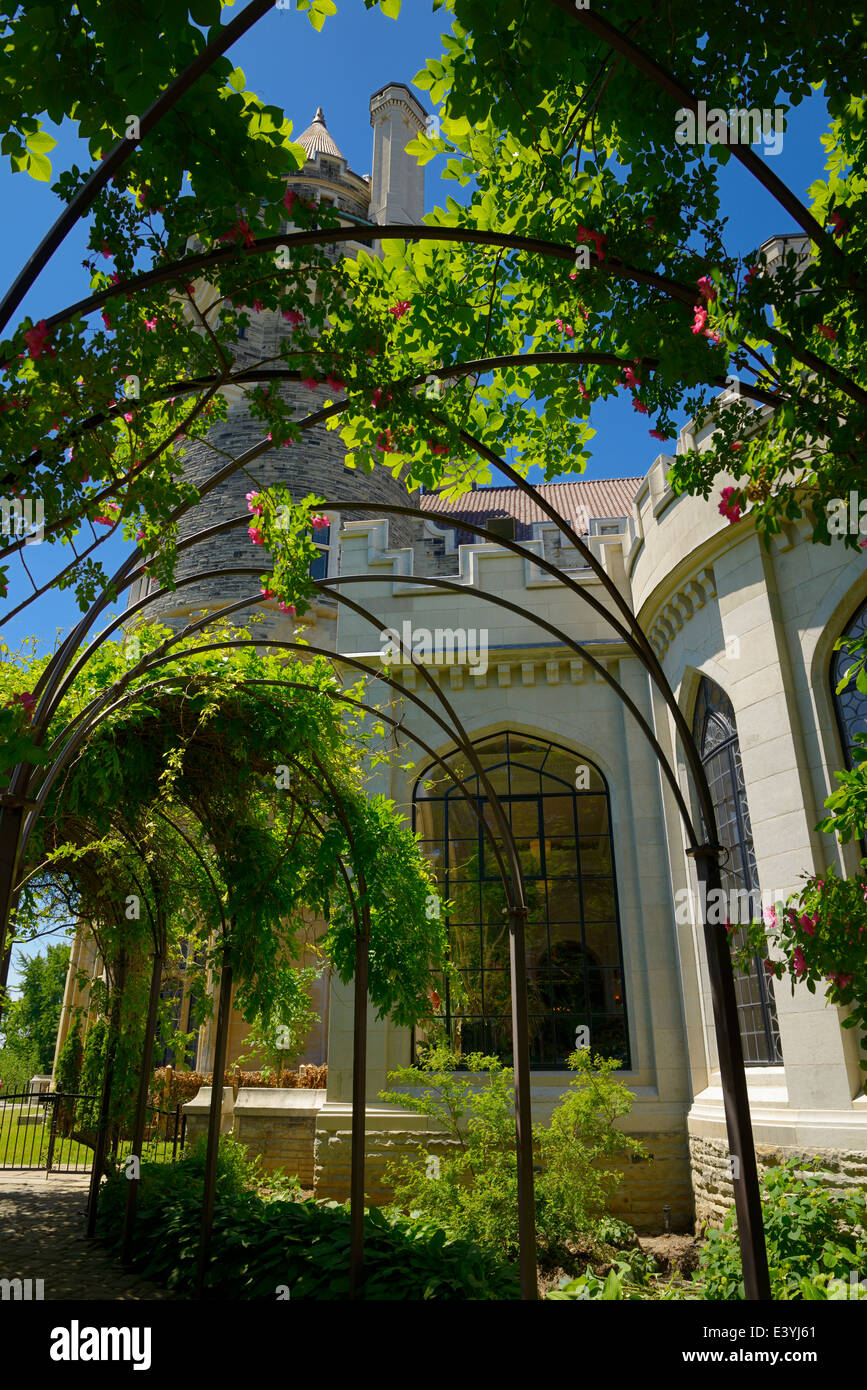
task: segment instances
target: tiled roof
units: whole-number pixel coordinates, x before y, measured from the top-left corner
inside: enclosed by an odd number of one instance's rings
[[[582,530],[586,531],[585,519],[590,517],[627,516],[631,514],[633,499],[643,481],[642,477],[533,484],[534,490],[569,521],[580,521]],[[437,514],[455,519],[463,517],[478,524],[488,518],[512,516],[523,528],[549,519],[534,500],[514,486],[489,486],[480,488],[449,501],[441,494],[427,493],[421,496],[419,504],[421,509],[432,513],[432,520],[436,520]]]
[[[303,147],[308,155],[312,158],[319,153],[342,159],[345,158],[326,127],[322,108],[318,107],[311,124],[302,134],[297,137],[297,143]]]

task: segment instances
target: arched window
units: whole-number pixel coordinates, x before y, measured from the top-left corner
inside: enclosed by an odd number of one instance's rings
[[[508,814],[520,857],[529,908],[526,939],[531,1066],[547,1070],[565,1069],[579,1026],[588,1027],[590,1048],[630,1065],[608,793],[603,776],[590,762],[546,741],[506,732],[475,744],[479,760]],[[448,923],[453,962],[461,974],[458,988],[437,979],[441,1013],[457,1051],[493,1053],[512,1063],[508,922],[504,915],[505,897],[491,847],[464,795],[437,765],[419,777],[414,792],[414,825],[437,875],[440,892],[453,904]],[[474,798],[479,798],[486,824],[495,827],[490,804],[464,755],[454,754],[448,761]]]
[[[728,898],[734,893],[759,894],[759,884],[734,712],[725,691],[704,676],[700,685],[693,721],[693,733],[708,780],[716,819],[719,843],[728,850],[728,862],[721,870],[722,888]],[[761,958],[757,954],[749,975],[735,972],[735,986],[741,1039],[746,1065],[778,1065],[782,1058],[773,987]],[[731,937],[732,949],[739,949],[744,935],[737,930]]]

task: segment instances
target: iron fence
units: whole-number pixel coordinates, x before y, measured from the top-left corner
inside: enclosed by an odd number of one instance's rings
[[[96,1094],[58,1092],[36,1093],[23,1092],[0,1095],[0,1170],[44,1170],[48,1172],[86,1172],[92,1168],[97,1134],[100,1098]],[[141,1157],[143,1161],[174,1162],[183,1150],[186,1138],[186,1118],[179,1105],[173,1110],[149,1107]],[[107,1153],[120,1163],[131,1154],[131,1141],[121,1125],[113,1124],[109,1132]]]

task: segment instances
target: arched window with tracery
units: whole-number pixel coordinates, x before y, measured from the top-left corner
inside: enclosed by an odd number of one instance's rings
[[[846,767],[850,770],[867,757],[867,742],[857,740],[859,735],[867,740],[867,693],[858,690],[854,679],[849,680],[839,695],[837,690],[853,663],[855,658],[845,650],[833,653],[830,670],[831,688]],[[862,638],[867,630],[867,602],[863,602],[856,611],[841,635],[844,639]],[[867,854],[867,836],[861,842],[862,853]]]
[[[709,784],[717,825],[718,842],[728,851],[728,861],[721,869],[722,888],[728,901],[742,902],[744,892],[751,895],[751,901],[758,900],[760,890],[734,710],[725,692],[707,677],[702,677],[693,718],[693,733]],[[772,981],[760,956],[756,954],[750,974],[734,973],[740,1031],[745,1063],[754,1066],[779,1065],[782,1055]],[[743,932],[736,931],[731,936],[732,950],[739,949],[743,942]]]
[[[507,732],[477,742],[476,753],[510,820],[522,866],[529,909],[526,936],[531,1064],[535,1069],[564,1070],[580,1027],[588,1028],[591,1049],[630,1064],[608,788],[596,766],[547,741]],[[512,1063],[508,927],[503,889],[492,849],[464,795],[438,765],[419,776],[413,795],[414,825],[435,871],[442,896],[453,904],[448,921],[452,958],[459,973],[459,985],[435,978],[440,1011],[457,1051],[496,1054],[507,1064]],[[485,822],[495,829],[491,805],[464,755],[454,754],[447,760],[474,798],[480,798]]]

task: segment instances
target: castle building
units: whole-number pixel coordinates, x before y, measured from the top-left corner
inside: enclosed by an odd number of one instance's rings
[[[717,1219],[731,1200],[730,1168],[697,882],[674,797],[642,732],[599,671],[539,619],[580,644],[620,683],[653,728],[689,802],[693,797],[669,712],[625,643],[564,581],[499,543],[512,537],[555,566],[605,609],[611,606],[598,579],[536,503],[512,487],[480,487],[451,503],[437,493],[420,496],[424,521],[384,519],[369,510],[333,517],[321,572],[360,575],[351,596],[375,615],[375,622],[325,600],[317,604],[311,641],[380,668],[388,634],[404,635],[451,703],[509,812],[528,889],[527,956],[534,1119],[545,1120],[568,1084],[567,1058],[579,1039],[621,1061],[620,1076],[636,1098],[624,1126],[643,1140],[653,1161],[628,1164],[616,1208],[639,1229],[659,1230],[667,1206],[676,1230],[696,1217]],[[786,522],[768,549],[747,516],[730,525],[707,500],[674,494],[665,481],[672,459],[663,455],[618,479],[543,484],[536,489],[583,538],[642,624],[695,737],[712,787],[720,839],[728,852],[722,883],[731,900],[774,901],[795,891],[807,872],[856,873],[862,848],[816,832],[837,769],[852,763],[855,733],[867,730],[867,699],[854,690],[835,695],[842,665],[835,641],[867,626],[867,571],[863,556],[841,544],[812,545],[808,522]],[[771,984],[759,959],[750,974],[737,977],[738,1012],[759,1161],[819,1154],[841,1185],[867,1181],[867,1113],[856,1029],[843,1029],[841,1011],[801,985]],[[483,837],[460,796],[420,750],[408,772],[399,758],[377,767],[372,790],[393,798],[419,833],[453,909],[448,927],[462,988],[431,980],[458,1048],[510,1056],[508,946]],[[330,980],[318,1000],[323,1022],[302,1060],[328,1063],[327,1090],[283,1092],[242,1088],[227,1106],[226,1122],[271,1165],[293,1167],[320,1197],[346,1198],[349,1188],[353,990]],[[372,97],[373,171],[368,181],[351,173],[319,112],[300,139],[310,157],[296,183],[373,224],[422,219],[423,177],[403,148],[426,118],[409,89],[393,82]],[[367,1081],[367,1190],[371,1200],[384,1200],[383,1165],[423,1136],[424,1120],[380,1101],[389,1070],[409,1062],[418,1038],[370,1010]],[[338,434],[319,431],[294,450],[259,459],[260,482],[292,476],[307,491],[405,503],[406,491],[387,471],[371,479],[346,473]],[[414,666],[394,663],[410,728],[463,772],[468,769],[429,714],[408,698],[422,686]],[[161,606],[167,620],[249,591],[245,580],[183,592]],[[217,432],[220,447],[238,452],[257,436],[239,400]],[[232,480],[206,504],[214,520],[243,511],[247,481]],[[205,569],[231,561],[244,542],[224,536],[185,563]],[[250,325],[251,351],[276,344],[282,327],[263,314]],[[686,425],[675,448],[706,447],[710,436]],[[187,1107],[193,1129],[206,1123],[207,1092]],[[229,1062],[242,1046],[243,1024],[233,1019]],[[204,1032],[196,1066],[208,1069],[211,1041]],[[372,700],[396,698],[381,681],[371,686]],[[292,630],[280,615],[269,612],[270,631]],[[461,529],[461,521],[486,527],[484,539]],[[418,587],[419,575],[443,584]]]

